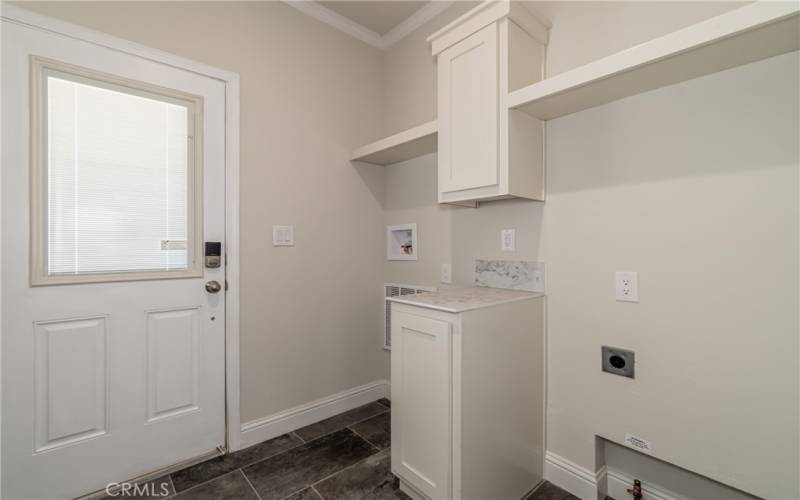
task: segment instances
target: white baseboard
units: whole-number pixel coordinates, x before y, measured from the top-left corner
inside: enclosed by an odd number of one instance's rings
[[[598,484],[605,474],[605,467],[597,473],[591,471],[554,453],[547,450],[545,460],[545,479],[559,487],[584,500],[597,500],[598,496]],[[616,500],[624,500],[624,497]]]
[[[602,489],[606,490],[605,494],[617,500],[624,500],[631,497],[626,490],[632,487],[634,478],[623,472],[615,469],[608,469],[604,466],[596,473],[547,450],[545,462],[545,479],[559,487],[584,500],[596,500],[602,496]],[[643,500],[686,500],[684,497],[657,485],[645,483],[643,489]]]
[[[389,396],[390,390],[389,380],[379,380],[357,387],[258,419],[244,423],[241,428],[241,440],[242,448],[248,447],[330,417],[368,403]]]
[[[608,493],[608,495],[616,500],[622,500],[630,497],[626,490],[632,486],[634,478],[620,471],[613,469],[608,469],[606,473]],[[643,500],[684,500],[686,498],[656,485],[645,483],[642,488],[643,496]]]

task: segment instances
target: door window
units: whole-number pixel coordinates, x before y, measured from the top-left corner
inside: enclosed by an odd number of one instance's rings
[[[32,283],[42,284],[199,276],[202,272],[199,247],[202,240],[202,182],[199,158],[202,99],[47,61],[34,59],[34,112],[32,121],[34,142],[32,233]]]

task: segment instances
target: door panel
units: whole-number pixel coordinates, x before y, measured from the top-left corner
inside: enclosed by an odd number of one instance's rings
[[[31,56],[44,58],[136,82],[195,96],[202,102],[202,146],[198,151],[202,167],[202,240],[224,242],[225,84],[218,80],[97,45],[2,20],[2,354],[3,498],[38,499],[71,498],[102,489],[109,483],[127,480],[211,452],[225,443],[225,330],[225,293],[208,294],[203,287],[207,280],[225,281],[225,265],[178,279],[143,280],[31,286],[31,162],[30,147]]]
[[[147,351],[148,407],[147,422],[198,410],[198,400],[199,382],[198,378],[199,314],[198,308],[153,312],[148,313]]]
[[[391,415],[392,435],[392,469],[400,477],[431,498],[449,498],[451,473],[450,378],[451,368],[450,357],[452,325],[447,322],[406,313],[392,311],[392,360],[391,370],[393,410]]]
[[[105,317],[36,323],[35,327],[36,357],[35,361],[36,379],[35,394],[36,452],[42,452],[95,437],[106,433],[107,405],[106,340]]]
[[[440,191],[448,192],[494,185],[498,182],[497,142],[498,132],[498,54],[497,27],[494,23],[442,52],[438,57],[439,183]]]

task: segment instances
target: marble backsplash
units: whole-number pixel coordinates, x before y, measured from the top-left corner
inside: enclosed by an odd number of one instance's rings
[[[482,286],[538,292],[544,292],[544,262],[525,261],[489,260],[475,259],[475,285]]]

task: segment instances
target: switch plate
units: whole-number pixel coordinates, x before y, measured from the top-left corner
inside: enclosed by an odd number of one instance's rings
[[[452,271],[451,264],[447,263],[443,263],[441,266],[441,274],[440,279],[441,283],[448,284],[452,283]]]
[[[294,246],[293,229],[293,225],[273,225],[273,246]]]
[[[515,251],[515,229],[505,229],[501,231],[501,247],[502,251]]]
[[[638,272],[622,272],[618,271],[615,276],[616,300],[618,301],[639,302],[638,281]]]

